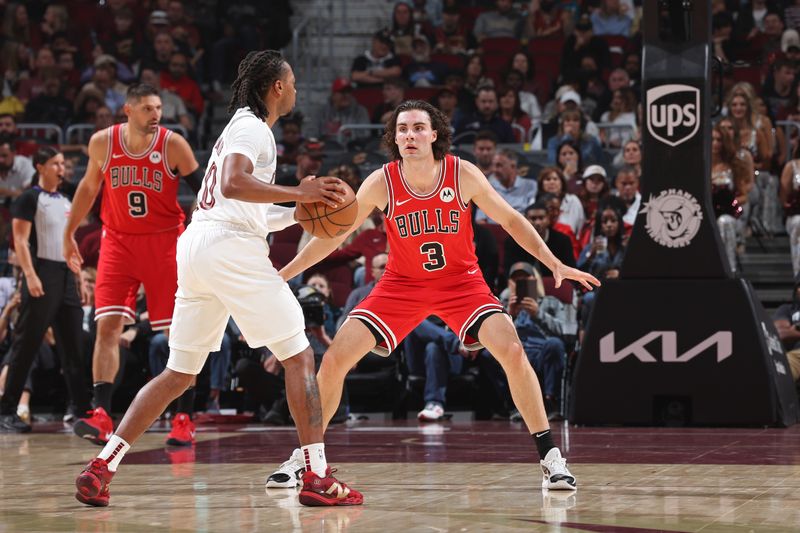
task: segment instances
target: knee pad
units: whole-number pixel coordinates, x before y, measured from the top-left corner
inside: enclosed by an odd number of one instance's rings
[[[177,372],[194,375],[199,374],[203,367],[208,356],[209,351],[201,352],[193,352],[174,348],[170,348],[170,354],[166,367]]]

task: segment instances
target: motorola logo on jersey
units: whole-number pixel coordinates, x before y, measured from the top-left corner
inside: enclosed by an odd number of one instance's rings
[[[428,209],[395,216],[394,221],[397,227],[398,233],[401,238],[426,234],[453,234],[457,233],[459,229],[460,211],[450,209],[448,213],[444,213],[442,209],[437,208],[432,212]]]
[[[452,201],[455,197],[455,193],[453,189],[449,187],[444,187],[440,192],[439,197],[443,202],[448,202]]]
[[[700,90],[693,86],[678,84],[669,84],[655,87],[648,90],[646,94],[648,131],[658,140],[672,147],[680,145],[693,137],[699,129],[700,119]]]

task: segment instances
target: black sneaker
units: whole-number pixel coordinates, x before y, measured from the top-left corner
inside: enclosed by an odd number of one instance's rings
[[[0,431],[8,433],[26,433],[31,431],[32,429],[31,425],[26,423],[16,414],[9,415],[0,415]]]

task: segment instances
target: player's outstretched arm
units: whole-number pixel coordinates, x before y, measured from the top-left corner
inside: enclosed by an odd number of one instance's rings
[[[63,236],[63,254],[69,268],[76,274],[80,273],[82,261],[74,235],[78,227],[90,210],[99,192],[103,179],[102,171],[108,147],[108,130],[102,130],[91,137],[88,148],[89,158],[86,171],[76,190]]]
[[[196,195],[201,188],[203,175],[192,149],[188,142],[181,135],[173,133],[169,138],[167,160],[172,171],[184,180],[188,184]]]
[[[555,284],[558,288],[564,279],[571,279],[579,282],[588,289],[593,289],[592,285],[599,286],[600,282],[590,274],[565,265],[555,257],[533,226],[518,212],[509,205],[493,188],[480,170],[474,165],[462,159],[461,164],[461,191],[464,201],[472,201],[491,219],[501,225],[504,229],[517,243],[551,270],[555,279]]]
[[[344,234],[335,238],[327,239],[322,239],[315,237],[279,272],[284,280],[288,280],[296,276],[308,268],[319,262],[339,247],[350,234],[360,227],[373,210],[385,208],[388,198],[388,194],[383,176],[383,170],[379,169],[369,175],[359,189],[356,198],[359,208],[354,222],[350,229]]]

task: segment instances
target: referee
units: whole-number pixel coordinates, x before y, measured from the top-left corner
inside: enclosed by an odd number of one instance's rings
[[[0,400],[0,431],[21,433],[30,431],[32,427],[17,416],[16,408],[30,368],[42,342],[47,328],[52,325],[71,404],[75,408],[88,409],[89,403],[81,356],[82,300],[75,274],[68,269],[62,254],[63,233],[71,206],[69,200],[57,191],[64,168],[64,155],[52,147],[42,147],[34,154],[33,161],[36,171],[33,182],[38,184],[26,190],[16,199],[11,208],[13,238],[18,261],[24,275],[21,291],[22,297],[19,317],[12,345],[5,391]]]

